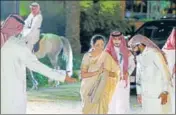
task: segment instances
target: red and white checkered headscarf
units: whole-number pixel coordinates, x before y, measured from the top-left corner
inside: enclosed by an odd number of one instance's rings
[[[176,44],[176,28],[173,28],[173,29],[165,44],[163,48],[163,49],[170,50],[175,50]]]
[[[117,63],[118,64],[119,64],[117,55],[116,54],[114,47],[113,40],[113,35],[117,36],[122,37],[121,41],[122,39],[120,46],[120,51],[123,57],[124,62],[123,65],[123,75],[127,74],[125,73],[128,72],[128,57],[129,51],[127,47],[126,41],[125,41],[124,37],[121,32],[115,31],[111,33],[109,38],[109,42],[107,44],[105,51],[108,52]]]
[[[153,42],[148,38],[145,36],[139,34],[137,35],[136,35],[130,39],[130,41],[128,43],[129,46],[132,47],[136,46],[137,44],[141,43],[147,46],[148,47],[156,49],[162,54],[165,61],[167,64],[167,62],[164,52]]]
[[[11,14],[3,23],[1,26],[1,48],[4,44],[9,38],[10,37],[17,34],[18,32],[22,30],[21,27],[23,27],[24,23],[23,18],[20,16],[16,14]]]
[[[141,43],[147,46],[148,47],[154,48],[160,51],[162,50],[153,42],[148,38],[145,36],[138,34],[136,35],[130,39],[130,41],[128,43],[129,46],[132,47],[136,46],[136,44]]]

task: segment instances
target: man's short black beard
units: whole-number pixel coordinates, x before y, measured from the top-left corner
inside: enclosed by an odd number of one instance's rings
[[[119,43],[118,45],[114,45],[114,46],[119,48],[120,47]]]
[[[141,54],[142,53],[139,47],[140,46],[136,46],[138,47],[138,50],[136,51],[132,51],[134,56],[137,56]]]
[[[135,52],[136,57],[137,56],[141,54],[141,51],[139,50]]]

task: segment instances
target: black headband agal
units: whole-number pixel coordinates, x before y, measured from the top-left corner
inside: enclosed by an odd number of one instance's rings
[[[118,37],[122,35],[121,31],[120,33],[112,33],[111,36],[114,37]]]
[[[14,15],[9,16],[12,17],[22,24],[25,25],[25,22],[16,16]]]

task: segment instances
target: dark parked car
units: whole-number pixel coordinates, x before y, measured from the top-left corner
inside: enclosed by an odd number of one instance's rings
[[[160,20],[150,21],[145,23],[131,35],[126,36],[128,39],[129,41],[134,35],[139,34],[146,36],[149,38],[161,48],[162,48],[170,34],[174,26],[175,28],[176,26],[176,19],[172,18],[168,19],[169,18],[163,18]],[[131,76],[131,89],[135,89],[136,85],[135,84],[135,80],[136,68],[133,72],[133,74]]]

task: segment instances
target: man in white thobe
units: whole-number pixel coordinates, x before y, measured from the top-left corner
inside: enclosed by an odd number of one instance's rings
[[[161,52],[154,48],[148,47],[145,44],[145,42],[133,42],[136,38],[141,37],[141,39],[144,38],[146,38],[141,35],[136,35],[129,41],[130,45],[137,56],[137,71],[136,75],[137,93],[137,99],[140,104],[142,104],[142,112],[146,114],[160,114],[164,112],[163,108],[168,102],[168,98],[169,88],[171,84],[170,79],[171,75],[170,74],[163,56],[161,53]],[[168,111],[166,112],[165,110],[165,113],[168,113]]]
[[[42,17],[41,11],[40,10],[40,6],[37,2],[33,2],[30,6],[31,12],[25,21],[24,20],[25,24],[22,32],[22,36],[25,37],[27,47],[34,53],[34,49],[33,49],[35,44],[39,41],[40,31],[41,26],[43,18]],[[32,89],[38,89],[38,83],[35,79],[33,74],[32,71],[29,70],[30,72],[31,77],[33,85]]]
[[[172,104],[172,113],[175,114],[175,69],[174,71],[176,63],[175,59],[175,55],[176,49],[175,51],[176,43],[176,28],[173,28],[173,29],[164,46],[162,49],[165,54],[168,64],[169,69],[171,74],[172,74],[172,82],[173,86],[172,91],[172,102],[171,100]]]
[[[117,85],[111,101],[109,109],[109,114],[129,114],[130,112],[130,80],[128,80],[128,84],[126,88],[124,87],[125,85],[125,83],[122,79]],[[130,53],[129,54],[129,63],[128,67],[129,65],[128,70],[129,76],[128,76],[130,79],[130,76],[134,70],[135,68],[134,56]],[[122,72],[123,64],[123,60],[121,60],[121,62],[119,58],[120,65],[120,68]],[[119,50],[115,48],[116,53],[120,58],[119,51]]]
[[[119,77],[121,78],[120,82],[117,84],[113,95],[111,100],[109,106],[108,114],[125,114],[129,113],[130,103],[129,105],[130,99],[130,83],[129,76],[133,71],[135,67],[134,57],[128,49],[126,45],[126,43],[124,37],[121,32],[116,31],[111,33],[109,42],[107,46],[108,49],[110,49],[110,45],[114,50],[115,51],[111,50],[111,53],[114,52],[113,54],[116,54],[116,58],[115,56],[113,57],[117,59],[117,61],[120,65],[120,73]],[[128,76],[127,77],[129,78],[125,79],[124,80],[124,76],[125,72],[122,70],[124,70],[124,64],[128,65],[126,69],[127,69]],[[125,57],[126,55],[128,60],[125,60]],[[128,64],[124,62],[127,61],[128,61]],[[127,79],[127,84],[126,85],[126,81]]]
[[[75,79],[68,77],[65,71],[61,70],[56,71],[50,68],[39,62],[35,55],[33,54],[32,53],[28,47],[26,47],[25,41],[25,37],[20,37],[11,36],[5,42],[1,48],[1,113],[4,114],[25,114],[26,112],[26,108],[27,100],[26,95],[27,97],[26,90],[26,67],[34,71],[42,74],[52,79],[64,82],[64,81],[72,83],[75,82]],[[8,27],[6,27],[13,23],[11,23],[7,20],[4,24],[7,29],[8,29]],[[19,19],[16,15],[15,19],[22,21],[22,19]],[[13,28],[9,28],[9,31],[12,31]],[[4,26],[0,29],[4,30]],[[18,30],[19,34],[22,29],[19,31],[19,27]],[[8,23],[9,22],[9,24],[7,24],[5,23]],[[13,34],[16,35],[18,34]]]
[[[31,50],[32,51],[34,46],[39,40],[40,34],[40,30],[43,18],[42,17],[41,11],[40,10],[40,6],[37,2],[33,2],[30,6],[31,10],[31,13],[30,14],[25,21],[25,25],[23,30],[22,33],[23,36],[27,36],[26,41],[27,45]]]
[[[176,63],[173,69],[172,76],[172,83],[173,87],[172,92],[172,101],[171,99],[172,105],[172,114],[175,114],[175,89],[176,85],[175,82],[176,78],[175,80],[176,74]]]

